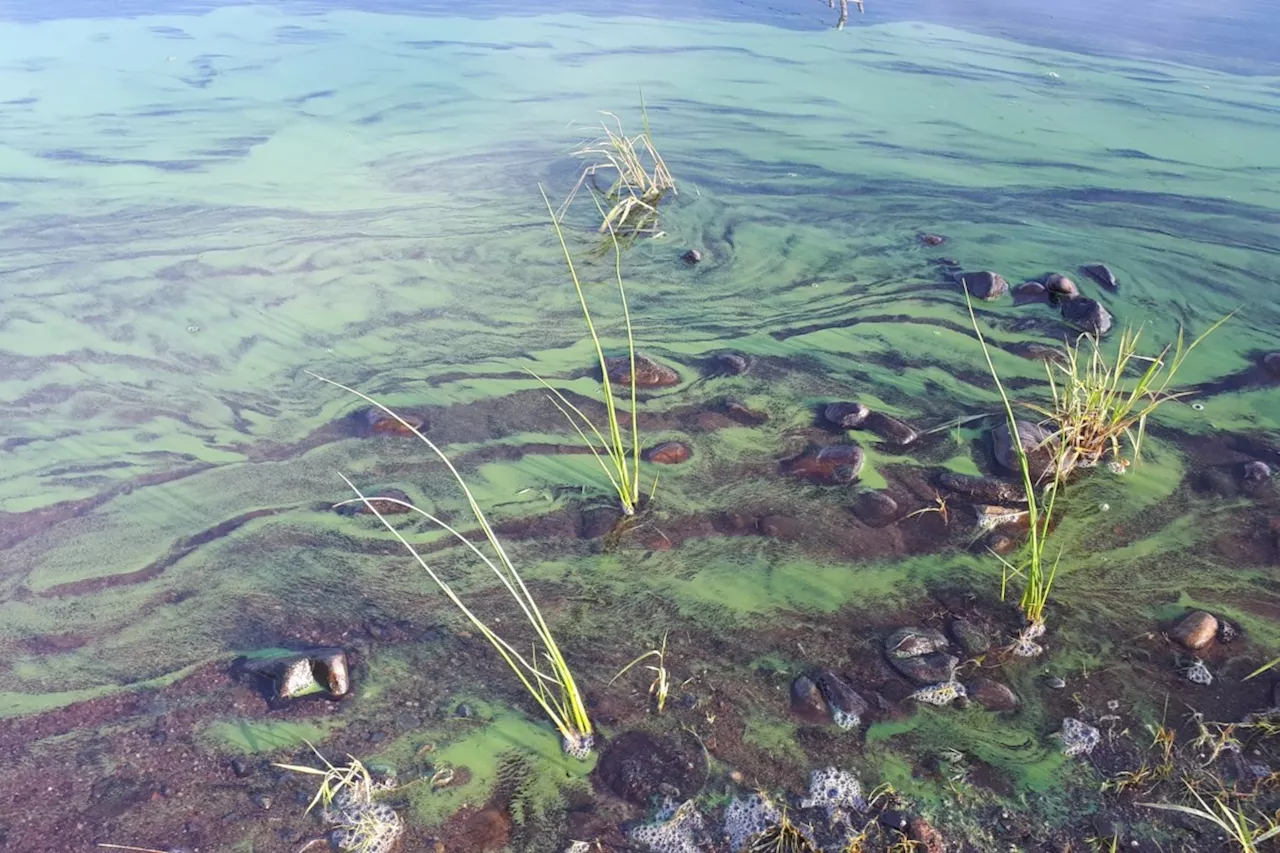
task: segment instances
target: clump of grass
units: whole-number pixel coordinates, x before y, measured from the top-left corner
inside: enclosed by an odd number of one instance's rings
[[[641,497],[639,468],[641,451],[638,421],[636,415],[637,401],[636,353],[633,330],[621,269],[621,251],[615,228],[608,220],[605,224],[615,253],[614,274],[626,329],[630,377],[630,442],[624,436],[621,412],[614,396],[608,362],[586,298],[585,291],[561,226],[543,189],[542,196],[551,218],[598,360],[607,422],[603,431],[577,406],[562,393],[533,371],[529,371],[550,393],[550,398],[573,427],[600,465],[618,498],[624,515],[633,517],[640,507]]]
[[[619,671],[609,683],[612,684],[633,667],[651,658],[656,658],[656,664],[647,665],[645,668],[654,673],[654,679],[650,686],[649,695],[654,699],[658,715],[663,713],[670,691],[670,683],[668,670],[665,666],[665,654],[667,646],[667,634],[664,633],[659,648],[648,651],[634,659]]]
[[[1139,457],[1148,419],[1165,402],[1185,397],[1189,393],[1170,390],[1175,377],[1192,351],[1229,318],[1229,313],[1188,344],[1181,329],[1174,343],[1166,345],[1155,357],[1139,356],[1142,330],[1127,329],[1120,335],[1114,359],[1104,356],[1098,335],[1085,334],[1064,348],[1064,357],[1053,366],[1046,364],[1052,400],[1049,406],[1028,406],[1056,426],[1055,440],[1064,444],[1066,467],[1098,464],[1108,452],[1117,460],[1121,458],[1122,441],[1129,444],[1135,462]],[[1133,367],[1140,367],[1136,380],[1127,379]]]
[[[976,316],[970,296],[966,287],[965,297],[973,327],[1004,408],[1012,445],[1016,453],[1028,506],[1029,540],[1023,562],[1019,566],[998,555],[1002,565],[1001,597],[1006,597],[1008,584],[1015,579],[1022,579],[1023,587],[1020,604],[1026,623],[1012,650],[1022,656],[1036,656],[1043,650],[1035,641],[1045,633],[1044,614],[1057,573],[1061,556],[1061,548],[1050,564],[1046,559],[1047,537],[1054,511],[1064,469],[1062,463],[1066,451],[1063,441],[1048,445],[1054,452],[1052,481],[1042,490],[1037,489],[1027,452],[1021,439],[1012,403],[996,370]]]
[[[583,696],[565,659],[537,604],[460,473],[440,448],[403,417],[368,395],[335,381],[310,373],[313,377],[343,390],[386,412],[427,446],[451,473],[466,498],[470,510],[493,552],[492,557],[446,522],[410,503],[393,498],[366,495],[347,477],[340,475],[357,496],[354,502],[361,502],[404,547],[449,599],[496,650],[560,733],[566,753],[583,758],[589,755],[593,742],[593,733]],[[515,601],[534,634],[533,654],[527,657],[496,632],[466,605],[446,581],[436,573],[407,539],[380,511],[378,503],[395,503],[424,517],[450,534],[474,554],[492,571]]]
[[[1240,804],[1233,807],[1224,795],[1218,794],[1207,800],[1189,783],[1187,787],[1197,802],[1195,806],[1165,803],[1139,803],[1146,807],[1184,814],[1214,824],[1244,853],[1261,853],[1260,844],[1280,835],[1280,823],[1273,817],[1260,813],[1252,818]]]
[[[324,765],[323,769],[301,765],[278,763],[273,766],[293,772],[320,777],[320,785],[305,812],[310,813],[317,805],[321,805],[325,820],[338,831],[338,848],[352,853],[386,853],[394,847],[404,830],[403,820],[393,809],[374,800],[381,785],[377,785],[365,765],[354,756],[348,755],[349,763],[339,766],[329,761],[311,743],[307,744]]]
[[[642,134],[627,136],[618,116],[610,112],[601,113],[608,119],[601,122],[604,135],[573,152],[574,156],[590,161],[561,207],[557,218],[561,218],[583,187],[587,187],[596,199],[604,217],[598,231],[602,234],[611,231],[631,235],[656,232],[658,220],[658,206],[666,196],[677,192],[675,181],[653,141],[643,97],[641,103],[644,128]],[[601,174],[613,176],[608,189],[601,188],[597,179]]]

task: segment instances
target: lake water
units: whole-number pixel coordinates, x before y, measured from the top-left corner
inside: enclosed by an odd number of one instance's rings
[[[957,850],[1048,849],[1112,832],[1143,850],[1220,849],[1099,785],[1146,762],[1150,727],[1167,722],[1187,744],[1198,732],[1192,712],[1227,723],[1274,703],[1267,677],[1243,678],[1278,653],[1280,501],[1267,477],[1244,479],[1247,463],[1280,464],[1280,366],[1264,358],[1280,347],[1280,36],[1262,2],[1123,4],[868,2],[843,28],[821,0],[521,4],[37,2],[8,1],[0,7],[0,727],[15,772],[0,787],[0,850],[82,850],[95,841],[162,849],[295,851],[326,826],[305,810],[311,780],[271,770],[267,761],[316,762],[302,742],[397,773],[406,850],[564,850],[575,839],[619,850],[626,825],[653,818],[658,798],[693,799],[716,836],[725,803],[758,787],[799,808],[811,770],[834,766],[859,775],[865,793],[890,782],[905,813],[927,817]],[[952,270],[997,270],[1013,285],[1059,270],[1114,314],[1117,328],[1142,328],[1144,355],[1237,312],[1187,359],[1176,385],[1200,393],[1162,406],[1128,474],[1096,473],[1068,486],[1050,548],[1061,553],[1042,656],[1030,662],[953,646],[967,681],[983,676],[1013,688],[1018,710],[921,706],[883,655],[884,638],[905,625],[954,631],[956,617],[984,626],[998,647],[1019,621],[967,503],[936,490],[939,473],[995,474],[986,433],[1004,416]],[[689,462],[641,468],[655,498],[639,525],[605,537],[614,518],[602,473],[528,370],[598,411],[596,360],[539,186],[558,204],[584,168],[572,154],[609,111],[640,133],[641,102],[679,192],[662,203],[658,230],[620,255],[638,349],[680,373],[680,384],[640,393],[642,443],[687,442]],[[371,490],[393,489],[464,530],[472,526],[460,489],[417,440],[371,433],[351,416],[363,404],[306,372],[336,379],[424,419],[508,544],[587,696],[603,759],[564,758],[555,731],[499,658],[376,520],[329,509],[349,496],[340,474]],[[1047,400],[1045,363],[1017,353],[1064,340],[1057,310],[1004,298],[977,307],[1000,374],[1018,402]],[[322,645],[351,654],[354,696],[267,704],[238,657]],[[519,613],[490,574],[425,521],[395,521],[481,616],[526,649]],[[626,351],[621,312],[585,194],[564,221],[608,355]],[[788,707],[793,678],[824,669],[841,673],[871,702],[860,732],[806,720]],[[816,446],[857,442],[866,457],[856,482],[818,485],[787,474],[784,461]],[[1208,687],[1183,678],[1194,657],[1162,633],[1200,607],[1241,636],[1198,652],[1217,677]],[[926,433],[909,446],[823,424],[823,407],[854,399]],[[673,697],[662,715],[650,710],[648,661],[610,679],[665,636]],[[1089,759],[1065,757],[1053,735],[1068,716],[1098,727],[1106,741]],[[892,519],[868,524],[866,491],[893,497]],[[1120,283],[1107,291],[1078,270],[1105,261]],[[1138,796],[1185,802],[1173,775]],[[1253,763],[1276,771],[1276,744],[1258,735]]]

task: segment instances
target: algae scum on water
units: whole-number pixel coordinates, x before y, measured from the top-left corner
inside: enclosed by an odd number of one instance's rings
[[[1276,81],[1160,62],[1055,51],[920,22],[885,23],[873,5],[839,32],[818,2],[805,30],[752,22],[547,14],[477,18],[246,6],[183,14],[0,23],[0,270],[0,739],[10,755],[0,846],[53,853],[105,843],[159,850],[298,850],[375,838],[406,850],[1111,850],[1263,850],[1277,804],[1274,672],[1245,678],[1277,655],[1280,377]],[[1038,635],[1022,620],[1027,494],[1015,457],[993,455],[992,436],[1007,420],[993,371],[1020,419],[1039,421],[1066,345],[1103,315],[1114,320],[1100,347],[1113,359],[1125,329],[1142,329],[1141,357],[1230,315],[1184,362],[1141,444],[1060,483],[1040,565],[1056,565]],[[615,241],[601,223],[627,192],[586,179],[561,225],[600,342],[597,352],[538,186],[558,205],[584,176],[577,150],[600,133],[599,110],[616,112],[629,139],[647,129],[676,188],[628,205],[644,227]],[[551,645],[477,555],[411,505],[489,549],[466,492],[409,427],[447,453],[555,640]],[[577,407],[630,462],[632,426],[642,445],[630,515],[559,406]],[[581,694],[595,749],[571,758],[538,696],[565,697],[558,653]],[[479,620],[467,619],[400,544],[402,536]],[[1209,818],[1146,804],[1241,815],[1243,841]],[[528,689],[495,649],[490,630],[527,661]],[[637,350],[632,366],[616,275],[621,272]],[[308,370],[367,395],[403,421],[315,379]],[[325,777],[332,798],[306,811]],[[1010,654],[1020,633],[1038,657]]]

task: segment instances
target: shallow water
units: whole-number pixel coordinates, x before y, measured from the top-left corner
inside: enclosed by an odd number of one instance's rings
[[[469,776],[454,788],[410,791],[411,837],[425,840],[465,803],[518,813],[511,846],[545,850],[576,836],[589,767],[559,757],[554,733],[488,650],[377,524],[326,509],[345,495],[339,472],[372,489],[398,488],[445,518],[466,520],[458,487],[411,440],[355,437],[347,416],[359,403],[305,374],[313,370],[424,416],[508,539],[601,715],[604,732],[693,730],[709,752],[708,799],[726,799],[733,769],[767,789],[801,791],[808,768],[838,762],[895,786],[958,838],[981,838],[980,805],[1013,804],[1053,827],[1100,808],[1088,770],[1065,764],[1051,738],[1076,695],[1091,703],[1122,699],[1135,727],[1159,716],[1161,696],[1237,710],[1265,704],[1266,683],[1238,681],[1279,646],[1274,495],[1240,492],[1237,471],[1251,457],[1275,464],[1280,397],[1260,358],[1280,347],[1280,84],[1261,4],[1206,11],[1174,4],[1145,16],[1114,9],[870,3],[842,32],[824,3],[563,6],[550,13],[487,3],[466,10],[178,4],[0,11],[0,127],[0,425],[0,715],[43,734],[25,758],[46,773],[68,739],[80,769],[70,803],[115,771],[79,743],[170,721],[183,750],[213,768],[236,750],[292,760],[301,738],[420,774],[424,744]],[[1060,269],[1156,345],[1238,311],[1190,360],[1178,380],[1205,393],[1161,409],[1139,465],[1123,478],[1100,474],[1075,486],[1055,538],[1063,552],[1046,659],[999,670],[1025,703],[1012,719],[979,710],[913,710],[888,684],[878,645],[892,628],[972,609],[1013,626],[995,558],[971,553],[972,522],[931,512],[870,529],[848,511],[860,489],[888,489],[908,511],[935,505],[929,473],[991,471],[981,423],[947,429],[950,420],[999,410],[958,289],[932,261],[942,256],[1019,281]],[[643,441],[687,440],[693,460],[662,469],[653,515],[611,551],[581,535],[601,477],[589,455],[548,452],[577,440],[525,369],[595,400],[591,349],[537,186],[563,198],[582,166],[569,155],[607,109],[640,128],[640,94],[680,193],[661,209],[661,236],[630,247],[622,262],[640,348],[682,374],[680,386],[642,394]],[[237,654],[313,643],[344,645],[359,654],[354,699],[270,711],[224,675]],[[868,454],[859,484],[820,487],[780,476],[778,461],[842,437],[814,425],[816,409],[849,398],[939,432],[910,452],[853,432]],[[814,734],[786,713],[790,677],[818,665],[851,672],[892,705],[862,738]],[[1236,621],[1248,643],[1216,650],[1230,685],[1192,694],[1157,635],[1190,606]],[[86,839],[170,845],[192,809],[171,797],[80,820]],[[317,826],[284,802],[265,820],[237,789],[223,810],[249,811],[242,826],[200,829],[207,849],[282,843],[273,833]],[[646,717],[643,677],[608,679],[670,631],[670,668],[692,706]],[[999,345],[1062,340],[1054,312],[1005,300],[979,307],[981,321]],[[607,262],[589,260],[591,217],[581,204],[568,220],[609,348],[625,344]],[[508,603],[458,548],[432,555],[483,614],[512,619]],[[963,751],[993,777],[958,801],[930,767],[942,744]],[[998,350],[995,365],[1020,397],[1044,399],[1044,364]],[[87,699],[151,696],[131,715],[75,717]],[[1076,269],[1102,259],[1118,274],[1120,292],[1105,292]],[[730,396],[769,416],[765,425],[735,423],[719,409]],[[746,375],[716,376],[709,359],[728,350],[750,357]],[[1078,680],[1066,694],[1044,690],[1045,671]],[[480,724],[450,719],[461,700],[479,709]],[[36,722],[58,712],[73,722],[55,732]],[[602,824],[639,816],[598,805]],[[677,260],[690,247],[705,254],[697,267]],[[441,534],[408,524],[420,543]]]

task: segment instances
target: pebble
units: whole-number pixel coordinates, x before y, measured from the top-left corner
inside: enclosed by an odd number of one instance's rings
[[[1219,629],[1219,623],[1216,617],[1204,611],[1195,611],[1183,618],[1170,632],[1170,637],[1188,649],[1193,650],[1202,649],[1212,643]]]
[[[470,718],[475,716],[475,713],[471,706],[465,703],[460,703],[455,710],[455,716],[462,718]]]
[[[254,794],[251,798],[253,803],[263,810],[269,810],[273,804],[273,800],[268,794]]]
[[[252,774],[253,769],[250,764],[243,759],[239,758],[235,758],[230,762],[230,766],[235,776],[241,778],[245,778]]]

